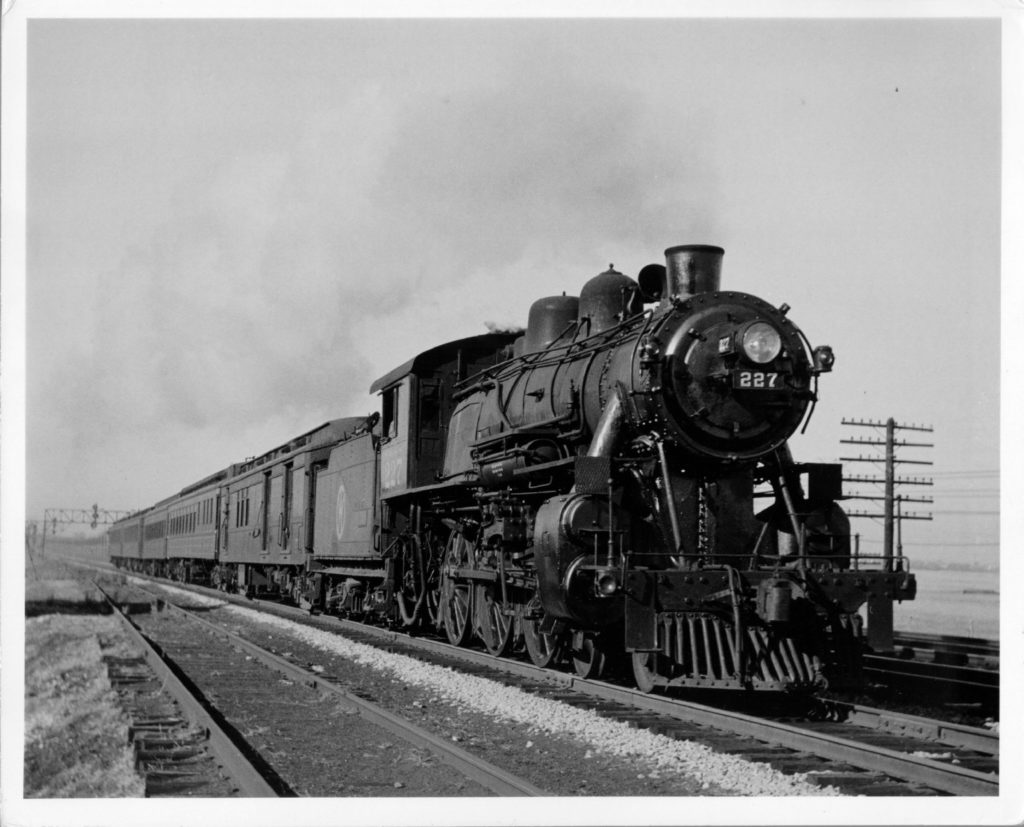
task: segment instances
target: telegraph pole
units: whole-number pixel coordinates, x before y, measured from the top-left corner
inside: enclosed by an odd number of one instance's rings
[[[886,423],[885,455],[884,528],[883,548],[886,560],[891,562],[893,555],[893,532],[894,524],[893,520],[895,484],[895,424],[894,419],[890,417]]]
[[[884,478],[852,476],[843,478],[847,482],[881,484],[885,487],[883,497],[857,494],[847,495],[849,499],[883,500],[883,510],[881,514],[862,511],[850,511],[847,516],[881,518],[884,526],[883,548],[884,568],[888,571],[892,570],[894,557],[902,558],[902,533],[900,525],[903,520],[931,520],[933,515],[902,511],[902,503],[933,503],[931,498],[918,498],[896,495],[896,485],[932,485],[931,479],[896,478],[896,464],[932,465],[931,461],[899,459],[896,454],[896,448],[933,448],[933,443],[918,443],[896,440],[896,430],[905,430],[931,433],[934,429],[924,426],[899,424],[891,417],[884,422],[868,420],[848,420],[844,418],[841,425],[885,429],[885,440],[853,438],[840,440],[842,444],[865,445],[884,448]],[[879,457],[875,456],[840,457],[843,462],[879,462]],[[899,538],[894,556],[894,533],[899,533]]]

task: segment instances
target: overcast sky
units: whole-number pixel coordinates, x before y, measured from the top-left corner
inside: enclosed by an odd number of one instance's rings
[[[534,298],[578,289],[609,264],[632,276],[676,243],[709,243],[724,246],[723,285],[792,306],[790,317],[815,344],[832,344],[837,358],[806,436],[793,441],[798,459],[836,460],[841,436],[873,436],[864,429],[840,428],[843,416],[932,424],[934,448],[902,455],[934,461],[934,524],[907,523],[904,541],[912,558],[995,560],[998,551],[1001,61],[999,19],[786,20],[35,20],[28,26],[27,173],[27,514],[35,518],[51,507],[132,509],[148,505],[196,479],[336,417],[368,413],[378,405],[368,394],[370,382],[423,349],[485,330],[484,323],[523,324]],[[858,520],[868,551],[880,549],[881,525]],[[879,475],[882,468],[859,464],[849,471]]]

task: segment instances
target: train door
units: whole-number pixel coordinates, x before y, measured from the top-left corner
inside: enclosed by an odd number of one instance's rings
[[[264,548],[272,542],[275,547],[281,548],[283,544],[282,527],[284,516],[281,510],[283,499],[283,487],[284,473],[268,474],[266,478],[269,482],[269,487],[267,491],[265,524],[267,528],[267,537]]]
[[[222,511],[218,510],[218,539],[219,553],[222,558],[227,556],[229,545],[229,532],[231,512],[231,506],[232,496],[229,488],[225,488],[223,495],[219,500]]]
[[[271,487],[271,471],[266,471],[263,476],[262,495],[260,509],[259,528],[262,552],[266,552],[268,548],[268,538],[270,525],[269,512],[271,505],[270,489]]]
[[[214,559],[219,561],[221,542],[220,520],[221,506],[221,494],[219,490],[214,499],[214,510],[213,514],[214,526]]]
[[[315,525],[317,518],[317,511],[315,507],[320,473],[327,468],[327,461],[315,463],[307,469],[306,476],[308,483],[308,494],[305,505],[306,518],[304,536],[304,548],[307,553],[315,553],[314,543],[315,533]]]
[[[282,503],[281,511],[280,542],[283,549],[288,550],[290,535],[293,490],[294,482],[294,467],[292,463],[287,463],[284,467]]]
[[[288,475],[286,480],[287,520],[285,542],[292,550],[300,553],[304,553],[304,523],[306,510],[305,487],[306,475],[303,465],[296,467],[288,465]]]

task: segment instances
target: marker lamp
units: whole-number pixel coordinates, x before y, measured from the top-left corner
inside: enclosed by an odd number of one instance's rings
[[[816,372],[822,373],[831,371],[835,361],[835,357],[832,348],[826,345],[815,347],[812,355],[814,368]]]

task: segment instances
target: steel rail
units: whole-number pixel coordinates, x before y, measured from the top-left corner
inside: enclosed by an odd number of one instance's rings
[[[948,745],[966,748],[993,755],[999,754],[999,734],[995,732],[974,727],[846,702],[824,701],[829,708],[840,713],[844,722],[867,728],[899,735],[914,736]],[[415,645],[441,654],[452,655],[476,664],[487,666],[527,678],[546,681],[567,687],[584,687],[594,683],[569,673],[546,670],[529,663],[497,658],[487,653],[453,646],[448,643],[421,638],[411,638],[403,633],[365,625],[345,620],[338,620],[339,625],[364,633],[369,633],[391,643],[415,641]],[[617,687],[628,694],[628,703],[642,708],[651,695],[634,690]],[[277,604],[258,601],[262,608],[267,608],[284,616],[295,611]],[[683,700],[657,698],[671,703],[686,704]],[[615,686],[598,681],[600,685]]]
[[[222,728],[203,703],[179,678],[167,661],[157,650],[126,613],[122,612],[107,592],[94,581],[131,638],[142,651],[147,663],[192,723],[206,732],[208,737],[207,746],[231,779],[238,784],[240,794],[245,797],[279,797],[290,792],[280,791],[267,780],[238,747],[227,732]]]
[[[944,684],[970,690],[997,692],[999,688],[999,672],[966,666],[911,660],[869,654],[865,658],[865,670],[902,677],[906,679],[940,681]]]
[[[180,612],[247,652],[255,658],[291,679],[331,694],[366,720],[402,738],[415,746],[429,749],[445,764],[500,796],[545,796],[549,794],[532,784],[453,745],[443,739],[371,702],[351,694],[336,684],[265,649],[227,630],[215,623],[168,602],[174,611]]]
[[[1000,653],[1000,642],[996,640],[929,633],[907,632],[895,631],[894,636],[894,646],[911,648],[944,653],[970,655],[982,657],[998,658]]]
[[[715,708],[692,702],[644,696],[645,700],[638,700],[635,692],[601,682],[575,679],[573,686],[586,685],[588,693],[602,698],[641,706],[648,710],[714,727],[823,757],[958,795],[999,795],[999,776],[979,772],[921,757],[779,722],[754,717],[743,713]]]
[[[824,705],[838,710],[843,722],[897,735],[905,735],[998,757],[1000,739],[997,732],[974,727],[854,704],[826,701]]]
[[[996,670],[924,660],[906,659],[867,654],[864,658],[864,673],[872,679],[893,687],[901,687],[907,692],[919,687],[926,687],[947,700],[978,704],[980,708],[990,713],[997,711],[1001,692],[1000,673]]]
[[[805,752],[959,795],[998,795],[999,776],[979,772],[954,765],[787,724],[692,702],[655,696],[604,682],[539,668],[531,664],[495,657],[489,654],[340,619],[339,627],[370,634],[390,642],[404,642],[435,652],[531,679],[552,682],[600,699],[618,702],[686,721],[698,723]],[[985,746],[982,752],[998,753],[998,734],[851,704],[852,723],[866,724],[873,720],[879,728],[896,734],[902,728],[909,734],[927,732],[926,721],[937,734],[968,742],[972,739]],[[271,602],[252,601],[282,616],[294,615],[295,611]],[[956,739],[944,742],[956,746]]]
[[[600,699],[618,702],[685,721],[698,723],[877,772],[958,795],[993,796],[999,793],[999,777],[950,764],[787,724],[692,702],[655,696],[601,681],[590,680],[479,652],[339,618],[337,627],[371,635],[390,642],[401,642],[523,677],[554,683]],[[882,727],[896,733],[901,726],[925,732],[923,721],[929,721],[937,734],[966,740],[973,739],[987,745],[983,751],[993,754],[998,753],[998,734],[965,727],[959,728],[942,722],[917,719],[897,713],[851,705],[851,723],[886,722]],[[256,605],[270,613],[293,618],[298,614],[309,617],[306,612],[269,601],[238,599],[240,605]],[[206,587],[197,587],[223,599],[231,597]],[[956,741],[945,741],[952,746]]]

